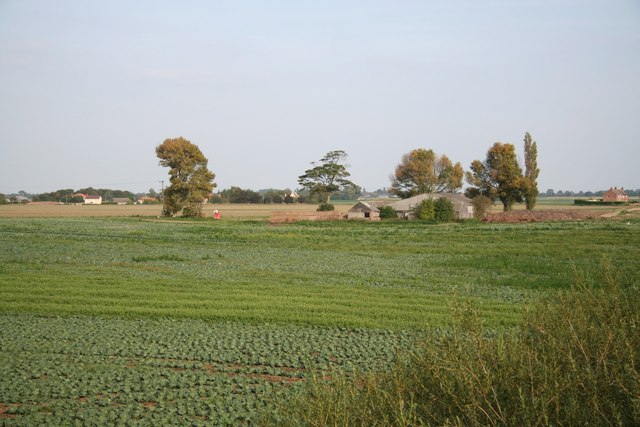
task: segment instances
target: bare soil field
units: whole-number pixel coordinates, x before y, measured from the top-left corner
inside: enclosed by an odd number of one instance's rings
[[[0,217],[124,217],[128,216],[157,217],[161,215],[162,205],[75,205],[53,204],[34,204],[0,205]],[[205,217],[212,217],[215,210],[219,211],[224,219],[268,219],[273,212],[288,211],[293,212],[316,212],[316,205],[300,204],[205,204],[204,209]],[[336,211],[346,212],[352,205],[336,204]]]
[[[640,207],[636,204],[625,206],[577,206],[569,204],[550,204],[540,203],[534,211],[525,211],[524,206],[518,205],[510,212],[502,212],[501,204],[496,204],[485,220],[491,222],[510,222],[573,221],[594,218],[619,219],[640,218]],[[161,217],[162,205],[115,205],[111,204],[93,205],[75,205],[36,203],[24,204],[0,205],[0,217],[10,218],[15,217],[29,218],[58,217]],[[211,218],[215,210],[219,211],[223,219],[269,219],[275,215],[279,217],[286,214],[297,217],[316,214],[317,205],[303,204],[206,204],[203,209],[205,216]],[[344,213],[348,211],[353,204],[347,203],[334,204],[336,212]]]
[[[566,209],[538,210],[531,211],[521,210],[517,210],[505,212],[494,212],[490,213],[485,217],[485,221],[490,222],[521,223],[519,222],[537,222],[560,221],[572,221],[599,218],[599,214],[586,210]]]
[[[577,221],[589,219],[627,220],[640,218],[640,206],[636,203],[625,206],[591,206],[585,207],[581,206],[559,205],[555,206],[549,205],[541,207],[532,211],[528,211],[521,209],[517,209],[507,212],[498,211],[494,208],[494,210],[486,216],[485,221],[490,222],[502,222],[509,223],[532,222],[567,221]]]

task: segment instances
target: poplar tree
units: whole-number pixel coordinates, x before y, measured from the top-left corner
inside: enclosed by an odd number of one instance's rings
[[[537,185],[537,178],[539,174],[539,169],[537,165],[537,143],[533,141],[530,133],[526,131],[524,139],[524,147],[525,169],[522,188],[526,209],[531,210],[535,207],[537,199],[539,193]]]

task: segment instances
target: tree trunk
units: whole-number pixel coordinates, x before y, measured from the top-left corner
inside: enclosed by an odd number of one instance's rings
[[[500,197],[500,199],[503,204],[503,212],[510,211],[512,208],[513,203],[510,202],[508,198],[504,198]]]

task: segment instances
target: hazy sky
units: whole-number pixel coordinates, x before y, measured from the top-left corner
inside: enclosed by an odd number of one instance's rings
[[[235,186],[252,189],[297,187],[297,177],[330,150],[346,150],[353,181],[370,191],[390,184],[389,177],[404,153],[420,146],[448,156],[467,170],[472,159],[482,159],[493,142],[514,143],[521,159],[524,133],[528,130],[539,145],[540,190],[596,190],[616,186],[640,188],[640,2],[635,0],[358,1],[340,0],[172,1],[0,0],[0,193],[22,190],[33,193],[88,186],[143,191],[160,188],[159,180],[167,180],[167,170],[159,166],[154,150],[165,138],[184,136],[202,149],[221,189]]]

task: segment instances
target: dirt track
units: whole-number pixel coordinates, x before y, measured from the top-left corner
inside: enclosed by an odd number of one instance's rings
[[[640,215],[640,207],[628,208],[624,208],[618,209],[612,212],[606,213],[601,215],[602,218],[611,218],[619,216],[625,217],[632,216],[636,216]]]

